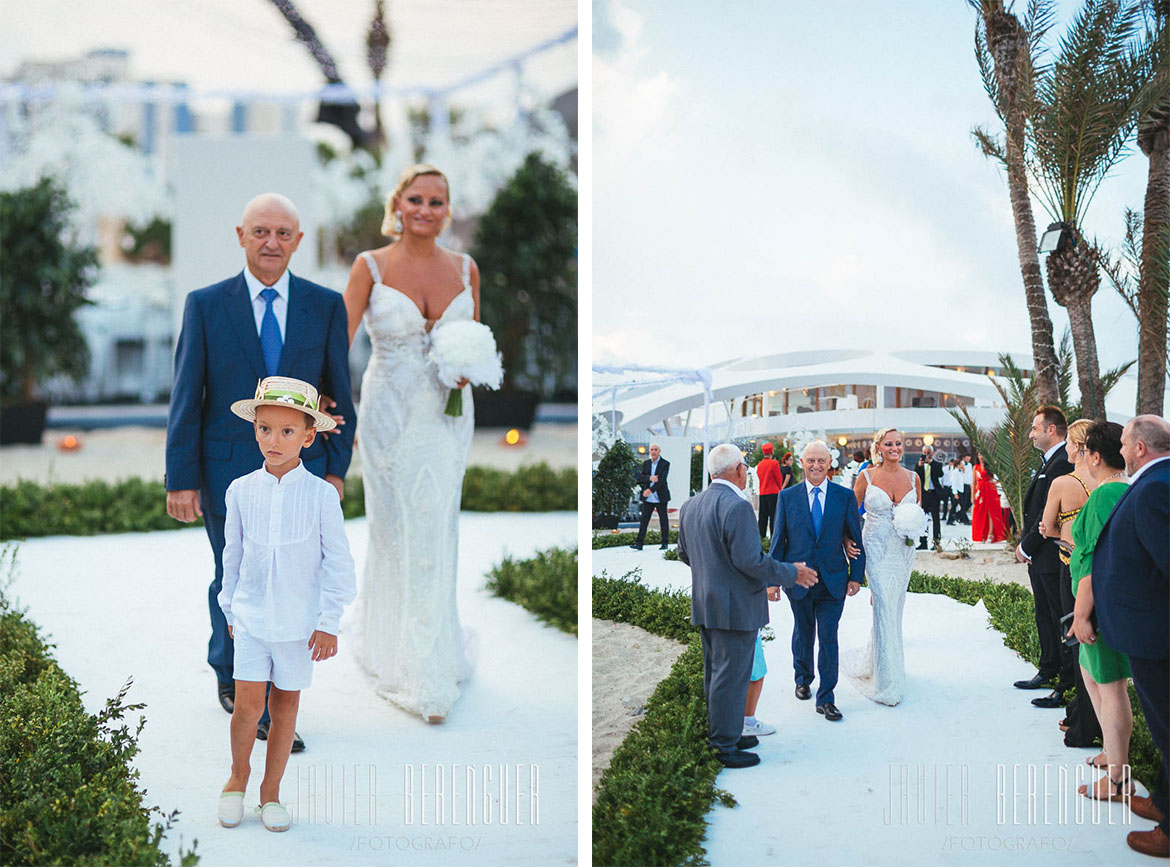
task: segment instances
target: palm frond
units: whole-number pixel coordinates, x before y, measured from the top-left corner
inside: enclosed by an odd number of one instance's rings
[[[1096,190],[1117,162],[1127,153],[1132,133],[1143,110],[1160,91],[1149,86],[1147,53],[1136,49],[1134,40],[1140,20],[1140,0],[1086,0],[1059,42],[1059,49],[1051,68],[1037,78],[1033,122],[1033,174],[1042,189],[1044,204],[1059,219],[1080,224]]]
[[[999,136],[993,134],[983,127],[974,127],[971,131],[972,136],[983,155],[989,159],[993,159],[1006,166],[1006,153],[1004,140]]]
[[[998,82],[994,69],[994,61],[988,46],[982,16],[976,22],[974,39],[976,61],[984,88],[1001,121],[1005,119],[1004,110],[1001,101]],[[977,6],[974,2],[970,5]]]
[[[1071,397],[1071,388],[1074,372],[1074,355],[1072,347],[1070,329],[1066,326],[1061,338],[1060,344],[1057,351],[1059,400],[1062,409],[1067,414],[1072,410]]]

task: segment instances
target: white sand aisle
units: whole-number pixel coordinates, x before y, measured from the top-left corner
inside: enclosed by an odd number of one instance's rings
[[[799,701],[794,697],[790,641],[793,615],[786,601],[770,605],[776,640],[764,644],[769,670],[756,716],[778,727],[779,733],[760,739],[758,767],[720,772],[716,785],[731,792],[740,803],[733,809],[717,806],[709,814],[705,847],[712,865],[755,864],[1042,864],[1081,865],[1147,863],[1147,859],[1127,848],[1124,837],[1129,830],[1148,830],[1154,826],[1114,804],[1110,812],[1074,792],[1088,770],[1082,761],[1096,750],[1065,748],[1056,725],[1063,712],[1032,708],[1029,699],[1041,693],[1016,691],[1011,682],[1032,675],[1035,669],[1002,644],[1002,634],[990,628],[983,603],[971,607],[942,596],[909,593],[903,622],[908,693],[894,709],[878,705],[860,695],[842,674],[835,697],[845,719],[832,724],[816,713],[813,701]],[[623,548],[594,551],[593,571],[619,577],[637,565],[648,587],[690,587],[690,571],[685,565]],[[842,654],[864,645],[872,623],[867,589],[847,601],[839,632]],[[1035,777],[1029,799],[1029,770]],[[1028,819],[1029,800],[1037,817]]]
[[[17,579],[10,591],[57,645],[56,655],[64,670],[80,682],[87,710],[96,711],[132,675],[131,701],[148,703],[137,762],[150,804],[182,812],[166,843],[172,852],[196,839],[205,865],[369,864],[546,864],[575,862],[577,845],[577,639],[542,624],[521,607],[483,592],[484,573],[507,553],[522,557],[552,545],[575,545],[576,513],[528,515],[463,513],[460,520],[459,604],[464,625],[474,632],[475,674],[444,725],[430,726],[374,696],[341,635],[339,657],[315,667],[313,686],[302,694],[298,728],[309,748],[291,759],[281,792],[297,823],[285,834],[268,833],[250,812],[236,830],[220,829],[215,818],[216,797],[229,771],[228,717],[215,700],[215,677],[205,660],[209,630],[206,603],[212,556],[202,529],[78,538],[63,536],[20,543]],[[346,523],[360,581],[367,540],[365,518]],[[265,745],[256,743],[248,803],[257,802]],[[437,765],[446,793],[440,815],[448,824],[435,824]],[[533,771],[538,775],[538,824],[529,824]],[[407,768],[413,768],[413,817],[406,818]],[[468,793],[472,798],[475,824],[467,825]],[[475,768],[472,786],[467,788],[467,766]],[[500,784],[505,774],[507,795],[500,800]]]

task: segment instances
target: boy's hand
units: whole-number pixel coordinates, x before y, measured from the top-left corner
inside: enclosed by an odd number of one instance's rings
[[[337,636],[319,630],[315,630],[309,641],[308,645],[312,652],[312,657],[313,661],[321,661],[336,655],[337,651]]]

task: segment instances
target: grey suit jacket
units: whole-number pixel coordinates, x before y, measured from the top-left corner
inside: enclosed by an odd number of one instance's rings
[[[680,560],[692,568],[692,624],[709,628],[739,630],[752,630],[765,626],[769,621],[766,591],[767,586],[793,587],[796,580],[796,566],[771,559],[762,549],[757,521],[752,506],[724,484],[712,484],[703,492],[684,503],[679,516],[678,551]]]

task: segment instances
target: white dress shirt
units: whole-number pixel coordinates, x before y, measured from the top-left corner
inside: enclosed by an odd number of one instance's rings
[[[827,490],[827,480],[816,486],[812,485],[806,478],[805,483],[811,515],[812,504],[814,500],[812,491],[816,488],[820,490],[820,494],[819,498],[823,515],[826,503]]]
[[[277,296],[273,301],[273,311],[278,324],[282,342],[285,340],[289,290],[289,271],[286,269],[271,287],[266,286],[245,267],[243,273],[251,298],[257,332],[259,334],[267,306],[266,302],[260,296],[261,291],[266,288],[272,288],[277,292]]]
[[[279,479],[263,467],[232,482],[227,491],[222,589],[217,598],[229,625],[237,626],[258,639],[274,642],[307,640],[316,629],[336,636],[342,611],[356,596],[355,571],[347,540],[338,493],[331,484],[306,471],[303,461]]]
[[[1170,455],[1156,458],[1148,462],[1138,469],[1129,480],[1129,484],[1133,484],[1146,470],[1148,468],[1160,462],[1170,460]]]
[[[729,487],[742,499],[750,503],[750,499],[746,491],[740,488],[732,482],[726,479],[719,478],[711,480],[711,484],[720,484]]]
[[[647,503],[652,503],[656,504],[660,502],[658,495],[652,488],[651,493],[643,499]],[[652,476],[657,475],[658,460],[651,460],[650,475]]]

